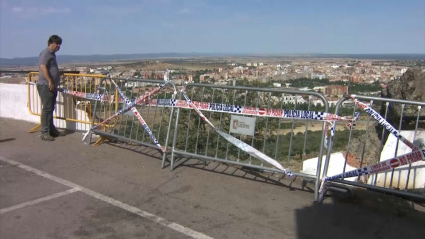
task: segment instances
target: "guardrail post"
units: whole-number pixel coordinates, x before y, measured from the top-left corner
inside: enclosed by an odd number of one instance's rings
[[[169,145],[168,147],[169,138],[171,130],[172,123],[174,112],[174,107],[172,107],[171,110],[170,114],[169,119],[168,127],[166,137],[164,148],[166,152],[163,153],[162,159],[161,168],[164,168],[165,166],[165,159],[166,161]],[[172,152],[171,158],[173,158],[173,154]],[[174,140],[172,146],[173,145],[174,147]],[[174,139],[174,137],[172,138]],[[177,122],[177,119],[176,120]],[[173,147],[172,148],[173,150]]]
[[[175,147],[177,139],[178,127],[179,122],[180,108],[178,108],[176,114],[176,118],[174,132],[173,138],[172,145],[171,159],[170,170],[174,170],[174,166],[175,152]],[[181,93],[182,95],[181,91],[179,95],[179,100],[181,100]]]

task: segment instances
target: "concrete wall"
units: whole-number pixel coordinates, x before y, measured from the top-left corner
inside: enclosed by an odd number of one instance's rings
[[[41,113],[41,102],[36,87],[33,85],[16,84],[4,84],[0,83],[0,117],[8,118],[33,122],[35,127],[40,121],[40,117],[36,115],[32,115],[29,111],[28,105],[32,111],[36,113]],[[87,114],[83,111],[77,109],[72,101],[70,96],[59,93],[57,99],[57,103],[54,115],[62,118],[66,115],[86,121],[89,121]],[[72,122],[59,119],[54,119],[54,123],[58,128],[82,131],[88,131],[90,124]],[[30,91],[30,98],[31,104],[28,99],[28,91]],[[64,107],[65,104],[68,107]]]

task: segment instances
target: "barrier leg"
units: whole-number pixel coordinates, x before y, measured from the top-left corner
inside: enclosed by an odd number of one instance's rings
[[[174,156],[176,142],[177,140],[177,135],[179,119],[180,108],[177,109],[177,114],[175,124],[173,139],[172,144],[171,158],[170,169],[171,171],[174,170],[174,166],[175,154]]]
[[[167,151],[169,147],[169,145],[168,147],[170,133],[172,122],[174,112],[174,108],[171,108],[171,110],[170,114],[168,127],[167,132],[165,143],[164,147],[166,152],[163,153],[162,159],[161,168],[164,168],[165,166],[165,162],[167,158]]]
[[[325,188],[320,194],[319,192],[318,199],[318,204],[323,204],[324,199],[327,192],[327,188]]]
[[[106,139],[104,137],[100,136],[100,137],[93,145],[93,147],[96,147],[103,143],[103,141]]]
[[[41,124],[39,124],[33,128],[29,131],[29,133],[33,133],[36,132],[41,128]]]
[[[322,204],[326,196],[328,191],[331,191],[343,193],[348,193],[351,198],[355,195],[354,194],[352,188],[341,184],[329,184],[331,185],[326,185],[321,193],[319,193],[319,198],[318,203],[321,204]]]

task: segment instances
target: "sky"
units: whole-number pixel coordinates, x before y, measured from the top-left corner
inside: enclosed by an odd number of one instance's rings
[[[235,54],[240,53],[263,54],[306,54],[310,53],[341,54],[425,53],[425,0],[361,0],[351,1],[329,0],[210,0],[35,0],[0,0],[0,58],[31,57],[37,56],[47,45],[47,41],[50,35],[57,34],[64,39],[58,55],[126,54],[143,53],[224,53]]]

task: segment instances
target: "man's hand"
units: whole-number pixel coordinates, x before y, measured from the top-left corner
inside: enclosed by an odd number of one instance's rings
[[[49,90],[54,92],[55,88],[53,84],[52,79],[51,79],[48,71],[46,65],[42,65],[44,64],[40,65],[40,68],[42,72],[44,77],[48,80],[49,84]]]
[[[48,87],[50,91],[54,91],[55,89],[55,87],[52,82],[53,81],[49,81],[49,87]]]

